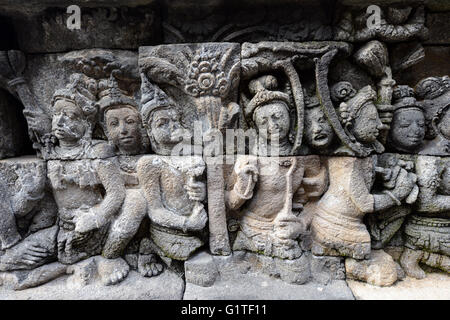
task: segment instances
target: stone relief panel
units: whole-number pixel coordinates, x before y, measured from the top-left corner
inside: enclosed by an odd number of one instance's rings
[[[0,272],[5,287],[21,290],[61,280],[65,289],[95,285],[132,290],[134,282],[148,287],[164,284],[183,292],[185,285],[213,287],[249,272],[280,278],[284,282],[301,285],[312,281],[327,285],[337,280],[354,279],[380,286],[389,286],[406,276],[422,279],[427,275],[420,264],[450,273],[449,260],[449,117],[449,76],[427,77],[412,87],[395,81],[391,70],[406,70],[423,58],[421,42],[426,32],[423,6],[383,7],[381,26],[368,30],[363,22],[367,17],[358,10],[343,8],[334,25],[329,22],[330,15],[280,23],[278,15],[251,8],[229,18],[212,16],[198,29],[189,27],[218,8],[204,8],[184,20],[178,18],[183,5],[174,3],[167,13],[172,19],[163,24],[164,41],[170,44],[152,46],[148,32],[131,39],[119,32],[117,47],[139,47],[138,51],[93,49],[47,54],[31,54],[33,47],[25,54],[17,50],[0,51],[0,84],[21,102],[36,156],[15,158],[14,131],[8,123],[11,112],[0,102],[0,131],[5,132],[0,149],[0,164],[0,212],[4,218],[0,226]],[[133,30],[152,29],[155,17],[152,12],[132,11],[138,21]],[[419,45],[402,55],[395,51],[394,43],[414,40]],[[121,9],[105,20],[130,22],[129,17]],[[101,39],[78,39],[77,47],[89,44],[103,43]],[[57,29],[52,28],[48,39],[56,37]],[[298,42],[276,42],[288,39]]]

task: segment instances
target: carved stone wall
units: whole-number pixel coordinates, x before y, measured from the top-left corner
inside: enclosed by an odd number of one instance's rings
[[[349,0],[297,1],[147,1],[32,1],[17,5],[14,1],[0,0],[2,39],[0,55],[0,215],[0,275],[3,284],[0,297],[111,299],[318,298],[353,299],[345,280],[357,280],[378,286],[390,286],[407,277],[421,279],[434,272],[450,273],[450,84],[448,19],[450,7],[438,1],[377,1],[375,13],[368,13],[366,2]],[[79,29],[69,29],[67,6],[76,4],[81,8]],[[269,281],[270,297],[258,290],[259,281]],[[79,297],[72,289],[90,287],[87,294]],[[322,296],[316,296],[315,283],[326,288]],[[379,14],[373,26],[371,14]]]

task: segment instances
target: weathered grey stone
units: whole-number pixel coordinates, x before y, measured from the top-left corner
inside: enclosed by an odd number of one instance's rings
[[[61,277],[46,284],[39,287],[16,291],[9,290],[5,288],[0,288],[0,298],[3,300],[66,300],[182,300],[185,285],[182,279],[170,271],[166,271],[158,277],[147,278],[143,277],[135,271],[131,271],[126,280],[115,286],[105,286],[97,281],[91,283],[84,286],[82,290],[76,290],[67,283],[69,276]]]
[[[196,42],[223,41],[243,42],[248,41],[254,42],[266,40],[283,41],[331,40],[332,36],[332,23],[333,15],[331,11],[331,1],[324,1],[320,3],[312,1],[284,1],[280,2],[260,1],[243,1],[238,4],[228,1],[219,0],[199,2],[178,1],[164,1],[167,8],[163,18],[163,43]],[[291,12],[288,16],[284,12]],[[190,9],[195,5],[195,10]]]
[[[319,256],[311,255],[310,261],[311,271],[312,278],[319,283],[326,285],[334,280],[345,280],[345,273],[344,258],[340,257],[323,256]]]
[[[450,68],[450,62],[448,58],[450,54],[450,47],[446,46],[424,46],[425,56],[423,60],[412,66],[405,71],[394,72],[393,78],[400,84],[406,84],[413,87],[422,79],[433,76],[443,76],[448,75],[448,71]]]
[[[187,283],[189,283],[204,287],[209,287],[213,285],[217,278],[219,274],[217,267],[211,255],[203,251],[193,256],[185,262],[185,278]]]
[[[61,52],[89,48],[136,49],[142,45],[147,45],[159,41],[160,31],[160,25],[159,16],[154,5],[141,6],[135,7],[111,6],[87,7],[82,4],[80,6],[80,28],[72,30],[67,27],[71,14],[67,13],[67,7],[76,3],[73,2],[64,7],[48,7],[41,11],[30,14],[17,14],[12,21],[20,49],[29,53],[42,53]],[[38,41],[29,41],[32,39],[41,39]]]
[[[353,300],[354,298],[345,281],[341,280],[337,280],[325,286],[321,284],[313,283],[309,283],[301,285],[289,284],[279,279],[275,279],[267,276],[251,273],[234,277],[232,281],[217,281],[214,286],[206,288],[187,283],[184,295],[184,300],[225,300],[229,299],[238,300],[317,300]]]
[[[446,300],[450,299],[450,277],[446,274],[435,273],[431,274],[428,274],[426,278],[419,280],[409,277],[388,287],[380,287],[371,285],[360,281],[352,280],[347,280],[347,283],[353,294],[357,300]]]
[[[372,250],[369,259],[359,261],[352,258],[346,258],[345,265],[346,275],[347,279],[353,279],[363,281],[376,286],[389,286],[396,282],[398,278],[397,271],[397,263],[393,260],[391,256],[386,253],[382,250]]]
[[[450,36],[448,33],[450,26],[450,11],[446,11],[448,12],[430,13],[427,14],[427,22],[426,24],[430,31],[429,33],[429,37],[425,43],[432,45],[446,45],[450,44]]]

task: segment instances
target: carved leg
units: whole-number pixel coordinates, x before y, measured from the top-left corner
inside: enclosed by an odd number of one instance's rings
[[[121,256],[129,242],[136,233],[143,219],[147,213],[147,204],[144,196],[140,190],[127,190],[125,200],[119,215],[112,224],[107,237],[103,250],[102,255],[107,258],[113,259]]]
[[[51,260],[56,258],[56,247],[55,249],[57,228],[55,225],[55,227],[44,229],[31,235],[12,247],[6,250],[0,258],[0,271],[21,270],[28,270],[33,269]]]
[[[419,263],[423,256],[423,252],[419,250],[413,250],[409,248],[405,248],[400,258],[400,263],[406,274],[417,279],[422,279],[426,277],[425,272],[420,268]]]
[[[445,255],[433,253],[429,253],[424,255],[421,261],[422,262],[429,266],[440,269],[448,273],[450,273],[450,257],[449,257]]]

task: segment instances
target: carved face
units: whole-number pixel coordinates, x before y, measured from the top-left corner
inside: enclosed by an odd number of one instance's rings
[[[88,125],[86,120],[81,109],[72,101],[64,99],[61,99],[56,101],[53,107],[52,128],[53,133],[60,141],[65,142],[73,143],[78,141],[82,138],[86,131]]]
[[[276,102],[259,107],[256,109],[254,117],[260,136],[269,140],[276,139],[281,141],[287,138],[289,132],[290,124],[290,120],[288,111],[286,107],[283,102]]]
[[[107,111],[105,115],[106,133],[109,139],[121,152],[128,153],[138,151],[141,143],[140,118],[137,112],[132,109],[132,107],[123,106],[123,107]]]
[[[371,101],[362,107],[356,117],[353,123],[353,127],[352,132],[356,139],[360,142],[364,144],[374,143],[379,135],[379,131],[382,127],[382,124],[379,118],[377,110],[375,106]]]
[[[438,128],[440,132],[446,139],[450,140],[450,107],[447,107],[442,117],[439,122],[438,127]]]
[[[184,130],[183,129],[180,122],[180,118],[176,111],[172,109],[160,109],[154,111],[152,116],[148,125],[148,134],[150,138],[151,136],[152,143],[156,144],[156,148],[172,149],[176,144],[180,143],[183,139]]]
[[[425,119],[422,111],[415,108],[404,108],[395,112],[391,125],[390,135],[390,139],[393,143],[395,147],[401,150],[408,150],[412,151],[420,146],[423,141],[425,134]]]
[[[324,149],[328,147],[332,142],[334,137],[334,132],[320,107],[315,107],[313,108],[307,108],[305,114],[305,136],[307,144],[311,147],[317,149]]]

